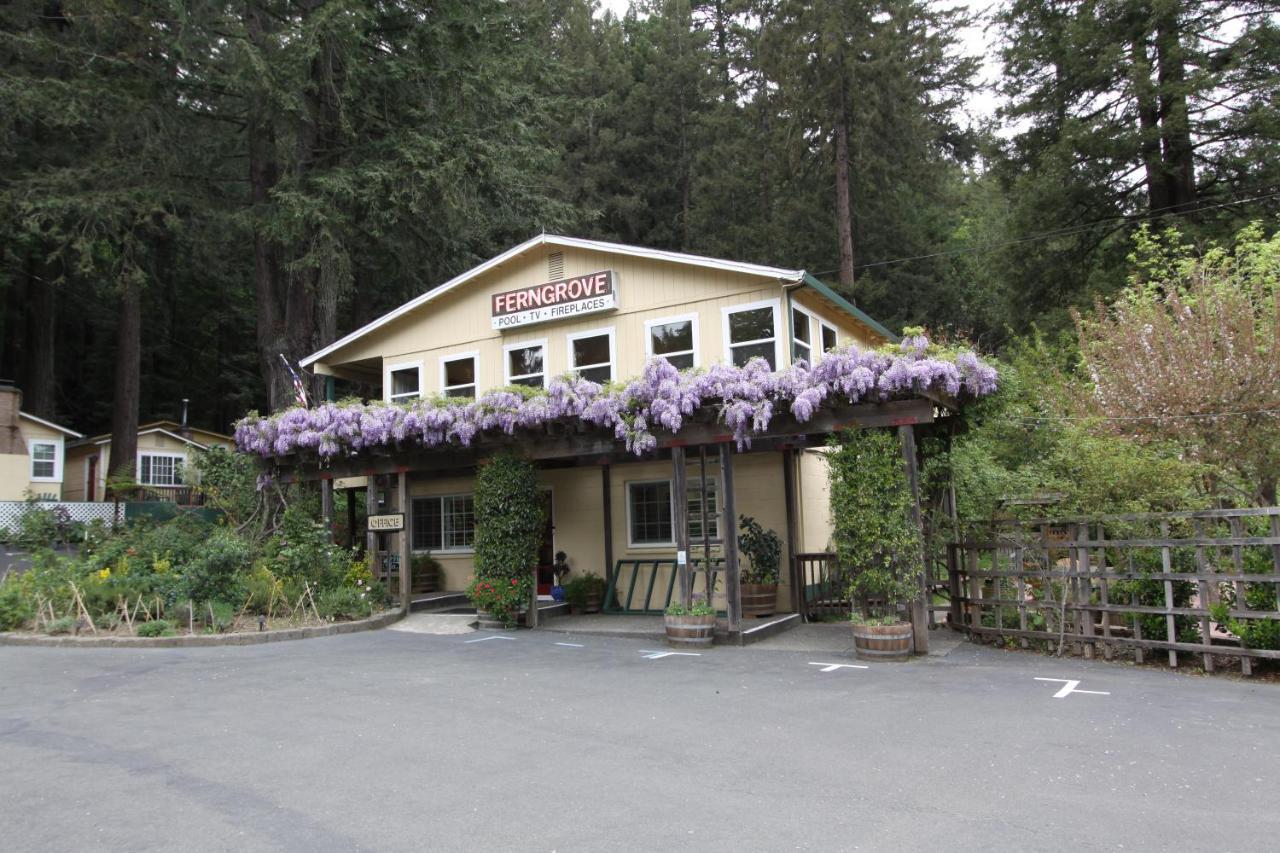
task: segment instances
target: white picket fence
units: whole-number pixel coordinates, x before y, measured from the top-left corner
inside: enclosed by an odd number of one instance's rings
[[[34,505],[44,510],[51,510],[57,507],[64,508],[70,521],[88,523],[97,519],[109,525],[117,521],[116,515],[117,505],[111,502],[78,502],[56,501],[38,501]],[[24,501],[0,501],[0,529],[14,530],[30,504]],[[124,507],[123,503],[118,506],[123,521]]]

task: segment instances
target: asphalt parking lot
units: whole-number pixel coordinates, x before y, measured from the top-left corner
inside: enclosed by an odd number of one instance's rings
[[[962,647],[943,659],[855,669],[853,659],[719,647],[699,656],[673,655],[651,642],[530,632],[441,636],[381,631],[301,642],[208,649],[0,648],[0,848],[11,852],[79,849],[131,851],[384,850],[388,851],[1103,850],[1253,851],[1272,848],[1280,827],[1275,801],[1280,764],[1280,686]]]

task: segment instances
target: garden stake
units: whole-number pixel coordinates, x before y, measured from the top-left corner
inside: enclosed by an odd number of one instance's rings
[[[189,618],[189,634],[194,634],[193,619],[193,613],[194,607],[193,600],[189,598],[188,616]]]
[[[84,603],[77,586],[74,582],[68,582],[73,594],[74,602],[78,607],[92,633],[96,635],[98,633],[95,624]]]

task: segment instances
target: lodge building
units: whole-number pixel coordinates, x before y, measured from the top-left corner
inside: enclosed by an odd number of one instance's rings
[[[812,363],[836,346],[874,347],[896,339],[892,333],[807,272],[568,237],[541,234],[440,285],[302,360],[303,367],[323,375],[379,387],[385,401],[406,401],[428,396],[473,397],[507,385],[545,386],[550,377],[572,371],[600,384],[637,377],[649,359],[661,357],[682,370],[762,357],[776,370],[801,358]],[[660,444],[658,450],[638,459],[607,438],[588,445],[527,439],[520,446],[539,461],[549,519],[541,560],[548,565],[556,551],[566,552],[572,572],[618,577],[617,607],[634,612],[657,612],[667,603],[677,559],[715,566],[736,557],[728,509],[754,518],[785,540],[778,604],[783,612],[800,605],[787,555],[830,550],[827,474],[818,426],[756,441],[746,453],[734,449],[722,426]],[[441,563],[443,589],[464,590],[472,572],[474,466],[480,454],[459,447],[377,460],[337,461],[321,476],[337,488],[368,486],[370,512],[405,512],[405,533],[369,537],[377,548],[428,552]],[[865,425],[931,420],[932,406],[911,401],[906,410],[866,416]],[[734,595],[724,588],[725,574],[715,595],[732,612]],[[538,593],[549,593],[549,575],[541,572]]]

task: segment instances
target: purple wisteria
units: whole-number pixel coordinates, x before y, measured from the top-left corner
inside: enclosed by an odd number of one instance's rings
[[[546,391],[530,395],[511,390],[490,391],[476,400],[425,399],[406,404],[323,403],[309,409],[294,407],[267,417],[251,414],[236,425],[235,438],[240,451],[268,458],[310,451],[323,459],[357,454],[371,448],[399,446],[470,446],[477,436],[506,434],[577,420],[608,431],[638,456],[657,448],[655,430],[678,433],[688,418],[709,407],[732,432],[740,449],[749,446],[752,435],[765,432],[777,411],[789,412],[798,422],[806,422],[825,405],[881,402],[933,391],[958,398],[986,396],[997,389],[997,372],[972,352],[932,353],[928,338],[917,335],[906,338],[894,349],[864,350],[852,347],[830,351],[813,367],[802,361],[775,373],[763,359],[753,359],[742,367],[718,363],[705,370],[679,371],[662,358],[650,360],[641,376],[622,386],[607,387],[573,376],[550,380]]]

